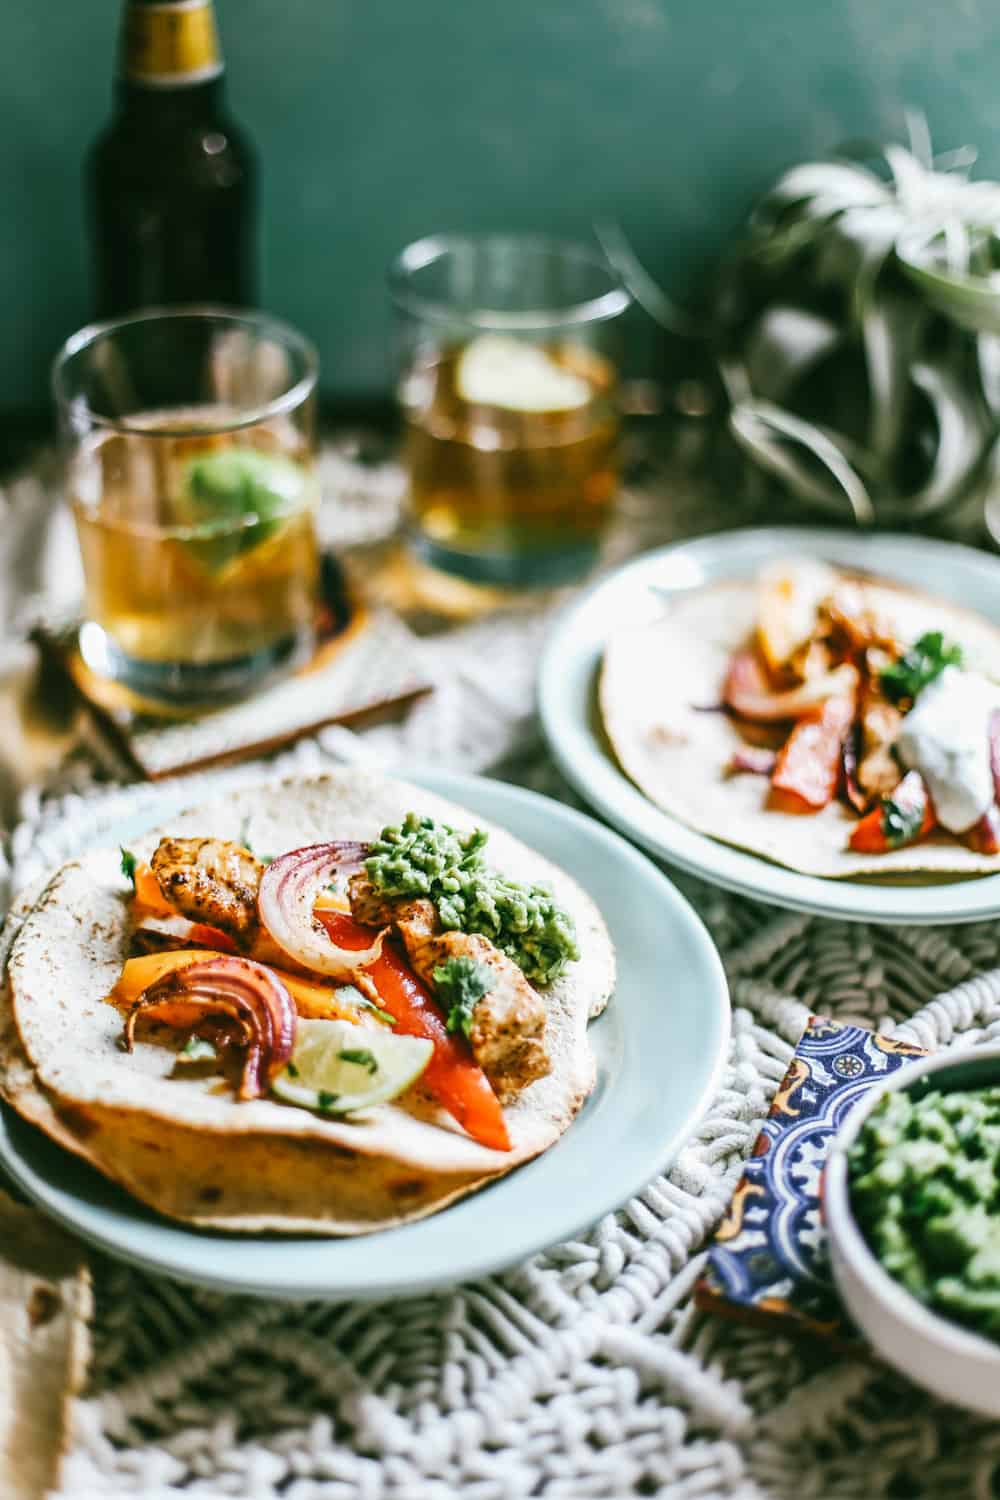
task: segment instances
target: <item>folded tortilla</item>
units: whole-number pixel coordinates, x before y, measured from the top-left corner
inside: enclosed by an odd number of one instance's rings
[[[20,921],[0,995],[0,1091],[19,1113],[150,1206],[171,1217],[215,1229],[351,1235],[383,1229],[425,1216],[543,1151],[565,1130],[595,1084],[595,1062],[586,1034],[588,1020],[602,1011],[614,987],[615,959],[607,929],[595,905],[570,877],[508,834],[465,810],[413,786],[354,770],[241,790],[216,803],[188,811],[133,843],[138,858],[148,858],[162,835],[207,835],[239,840],[244,829],[256,850],[274,853],[328,839],[370,839],[412,809],[460,827],[488,829],[490,861],[512,877],[549,884],[576,922],[581,956],[545,991],[551,1075],[534,1083],[504,1110],[513,1150],[501,1153],[481,1146],[415,1086],[402,1099],[348,1119],[330,1119],[268,1099],[240,1103],[218,1078],[169,1078],[176,1056],[168,1048],[139,1043],[132,1054],[121,1051],[122,1016],[105,1001],[129,953],[128,885],[120,873],[118,850],[99,850],[61,866]]]
[[[875,856],[851,852],[846,845],[858,816],[837,798],[818,813],[793,814],[770,806],[767,776],[726,773],[733,752],[746,743],[737,726],[718,706],[730,657],[755,638],[758,594],[753,580],[732,580],[682,594],[667,602],[662,619],[614,633],[605,650],[599,686],[600,709],[608,738],[623,769],[653,803],[683,823],[718,840],[803,873],[826,877],[880,876],[888,879],[917,875],[933,879],[998,872],[1000,857],[976,853],[943,832],[911,846]],[[926,631],[938,630],[963,646],[967,665],[1000,681],[1000,631],[982,616],[917,591],[864,579],[877,613],[892,625],[896,637],[910,644]]]

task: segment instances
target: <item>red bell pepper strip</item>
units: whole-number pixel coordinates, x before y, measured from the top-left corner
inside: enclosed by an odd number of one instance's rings
[[[914,843],[931,832],[936,825],[936,816],[927,786],[919,772],[911,770],[903,778],[890,797],[883,798],[853,829],[849,842],[850,850],[867,854],[882,853]]]
[[[790,812],[815,812],[826,806],[835,795],[840,777],[844,742],[852,728],[855,712],[854,697],[838,696],[828,700],[796,724],[779,754],[771,784],[775,804]]]
[[[492,1149],[506,1151],[512,1148],[499,1101],[464,1039],[447,1030],[445,1021],[432,996],[391,943],[385,943],[380,957],[363,970],[377,991],[379,1004],[395,1018],[397,1032],[431,1039],[435,1050],[421,1079],[440,1102],[475,1140]],[[372,943],[372,932],[343,912],[318,908],[314,914],[338,947],[364,949]]]
[[[1000,853],[1000,809],[995,802],[974,826],[965,832],[963,836],[969,848],[978,853],[992,855]]]

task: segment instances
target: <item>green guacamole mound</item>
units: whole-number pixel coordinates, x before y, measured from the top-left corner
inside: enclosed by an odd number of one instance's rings
[[[463,832],[409,812],[400,826],[384,828],[365,865],[373,886],[388,898],[427,897],[434,903],[443,928],[483,934],[510,957],[529,980],[544,985],[554,981],[569,961],[579,957],[573,920],[557,903],[547,887],[512,882],[485,864],[484,854],[489,835],[480,830]]]
[[[967,1091],[933,1092],[915,1096],[903,1090],[887,1094],[867,1120],[849,1154],[850,1195],[853,1211],[867,1242],[886,1270],[931,1309],[985,1336],[1000,1342],[1000,1086]]]

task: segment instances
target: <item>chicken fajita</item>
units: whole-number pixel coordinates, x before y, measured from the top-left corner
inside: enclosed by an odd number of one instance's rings
[[[614,989],[614,954],[600,913],[570,878],[501,830],[475,824],[462,810],[414,788],[354,771],[257,790],[187,813],[124,850],[100,850],[57,871],[23,921],[9,959],[0,1030],[0,1089],[13,1107],[150,1205],[171,1216],[216,1228],[359,1234],[425,1215],[537,1154],[559,1137],[594,1085],[595,1066],[585,1029]]]

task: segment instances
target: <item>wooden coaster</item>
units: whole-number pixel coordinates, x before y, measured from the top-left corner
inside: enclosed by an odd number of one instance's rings
[[[182,772],[259,756],[332,723],[354,723],[400,709],[432,689],[416,637],[400,618],[385,608],[368,609],[351,597],[337,568],[326,568],[324,579],[324,598],[318,630],[318,647],[312,659],[297,671],[244,700],[213,709],[180,713],[176,708],[137,697],[122,686],[93,674],[79,653],[77,624],[38,627],[33,635],[43,652],[69,676],[94,718],[139,773],[154,781]]]

